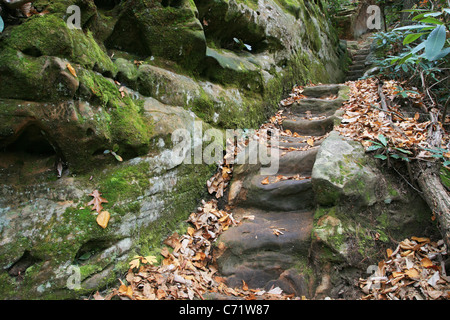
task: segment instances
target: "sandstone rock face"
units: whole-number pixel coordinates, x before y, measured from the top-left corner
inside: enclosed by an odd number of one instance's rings
[[[344,53],[319,4],[300,1],[284,2],[264,0],[257,1],[167,1],[145,0],[122,1],[64,0],[32,2],[39,12],[46,10],[46,14],[5,20],[5,29],[0,35],[0,175],[2,182],[0,193],[0,291],[3,298],[74,298],[116,281],[118,273],[128,268],[129,256],[156,253],[166,235],[184,226],[183,222],[205,193],[205,183],[215,167],[205,164],[191,165],[174,161],[172,132],[183,127],[192,135],[199,130],[257,127],[276,107],[284,91],[296,83],[317,82],[339,82],[343,77]],[[99,228],[87,203],[92,199],[87,195],[97,188],[109,202],[103,207],[112,214],[107,229]],[[74,4],[81,8],[81,29],[69,29],[67,7]],[[302,282],[287,271],[282,279]],[[197,137],[191,147],[202,145],[202,139]],[[118,162],[110,151],[124,159]]]

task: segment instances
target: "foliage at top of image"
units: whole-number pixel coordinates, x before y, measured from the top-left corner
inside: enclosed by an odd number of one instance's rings
[[[399,12],[410,16],[406,19],[397,19],[386,31],[377,33],[373,35],[375,45],[378,53],[374,64],[380,69],[380,74],[390,79],[403,80],[411,87],[420,88],[422,92],[425,92],[430,106],[441,109],[441,120],[445,123],[446,112],[450,99],[448,90],[450,75],[449,57],[450,49],[450,40],[448,36],[450,25],[450,10],[448,1],[440,0],[433,1],[425,0],[415,5],[410,9]]]

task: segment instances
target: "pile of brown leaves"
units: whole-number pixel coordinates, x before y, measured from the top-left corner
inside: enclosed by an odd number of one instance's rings
[[[292,105],[292,104],[301,99],[303,99],[307,97],[303,95],[304,86],[295,86],[292,90],[288,97],[280,101],[280,105],[284,107]]]
[[[160,251],[163,258],[160,266],[154,265],[153,257],[138,257],[148,263],[136,263],[136,259],[130,262],[130,269],[126,277],[129,286],[122,284],[115,294],[132,299],[186,299],[203,298],[202,294],[210,290],[223,291],[228,292],[221,277],[215,276],[217,270],[213,267],[208,265],[212,260],[212,244],[217,237],[230,226],[238,223],[231,214],[217,208],[217,201],[213,200],[207,202],[203,202],[203,206],[198,208],[196,213],[191,214],[188,220],[193,226],[188,228],[187,233],[181,236],[175,233],[170,236],[163,242],[166,246]]]
[[[426,238],[412,237],[411,240],[406,239],[400,243],[394,251],[387,249],[387,260],[382,260],[378,265],[371,277],[359,280],[360,287],[366,295],[361,299],[366,300],[435,300],[450,299],[450,278],[446,274],[443,257],[447,254],[447,249],[443,241],[433,242]]]
[[[382,108],[380,97],[378,93],[378,80],[372,78],[368,79],[348,82],[346,83],[350,88],[349,98],[342,107],[345,111],[341,125],[335,129],[342,135],[361,142],[365,147],[369,147],[373,143],[370,141],[377,141],[380,134],[386,137],[389,142],[393,147],[405,149],[411,151],[416,159],[430,159],[433,154],[423,149],[430,148],[427,142],[429,130],[431,126],[440,126],[440,123],[435,123],[430,120],[420,122],[419,120],[426,109],[423,103],[423,95],[410,90],[404,90],[399,82],[392,80],[383,82],[383,92],[387,101],[387,110]],[[409,102],[418,109],[413,116],[408,116],[403,113],[400,105],[394,102],[400,93],[407,96]],[[448,137],[444,137],[443,142],[443,146]],[[424,117],[429,117],[426,111]]]

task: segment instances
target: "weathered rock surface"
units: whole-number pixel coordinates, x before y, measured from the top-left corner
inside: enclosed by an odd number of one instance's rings
[[[365,157],[365,152],[364,148],[360,143],[343,139],[338,133],[333,131],[322,143],[318,153],[312,174],[312,179],[317,201],[319,205],[333,205],[339,201],[347,198],[363,206],[368,206],[373,205],[377,198],[375,194],[376,190],[376,185],[379,180],[379,171],[374,169],[373,162],[371,166],[369,159]]]
[[[0,35],[0,174],[2,182],[0,194],[0,293],[3,298],[72,298],[116,281],[116,274],[127,269],[129,256],[156,252],[165,236],[180,227],[205,190],[205,183],[213,168],[207,164],[196,165],[180,164],[172,150],[171,133],[182,127],[190,133],[213,126],[219,129],[257,127],[275,108],[283,93],[297,83],[342,81],[344,53],[320,4],[298,1],[290,3],[271,1],[167,1],[145,0],[122,1],[64,0],[37,0],[32,3],[39,12],[46,10],[45,14],[24,18],[6,19],[5,29]],[[87,195],[97,188],[109,202],[103,206],[112,214],[107,229],[100,228],[87,205],[91,198]],[[67,6],[77,4],[81,10],[81,30],[67,27]],[[286,285],[299,280],[287,272],[283,277]],[[119,163],[110,151],[122,157],[124,161]],[[201,138],[194,141],[197,146],[202,143]]]

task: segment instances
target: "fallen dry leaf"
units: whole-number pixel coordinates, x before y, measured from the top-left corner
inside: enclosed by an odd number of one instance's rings
[[[68,63],[67,66],[66,66],[70,73],[76,78],[77,78],[77,75],[75,69],[70,65],[72,64]]]
[[[108,201],[104,198],[101,197],[102,194],[97,190],[94,190],[93,192],[88,195],[93,197],[93,199],[86,205],[90,206],[91,205],[93,206],[91,210],[96,210],[98,214],[99,213],[101,212],[103,208],[102,203],[108,203]]]
[[[110,213],[107,211],[101,211],[98,215],[96,219],[98,225],[104,229],[106,228],[110,219]]]
[[[249,288],[248,287],[247,283],[243,280],[242,279],[243,286],[242,284],[242,288],[244,291],[248,291]]]

